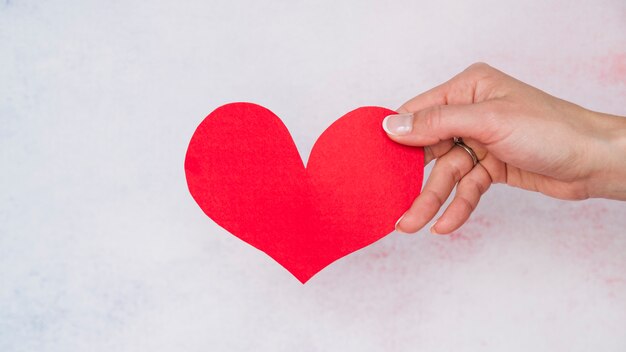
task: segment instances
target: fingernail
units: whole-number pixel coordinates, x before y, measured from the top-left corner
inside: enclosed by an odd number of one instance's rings
[[[391,135],[398,136],[405,135],[409,134],[412,130],[414,117],[413,113],[406,113],[402,114],[388,115],[383,121],[382,125],[385,132]]]
[[[403,219],[406,213],[402,215],[396,222],[394,226],[396,231],[400,233],[406,233],[398,229],[398,225],[401,220]]]
[[[440,234],[434,229],[434,228],[437,222],[436,220],[431,226],[430,229],[431,234],[438,235]]]

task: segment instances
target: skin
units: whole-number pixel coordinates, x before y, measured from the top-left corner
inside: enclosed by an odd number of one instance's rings
[[[425,163],[436,160],[435,165],[421,193],[409,209],[397,222],[396,228],[399,232],[410,233],[416,232],[434,218],[455,187],[456,191],[453,199],[443,214],[430,229],[435,234],[449,234],[464,224],[492,183],[501,183],[565,200],[580,200],[590,198],[607,198],[626,201],[626,118],[591,111],[543,92],[483,63],[476,63],[441,85],[415,97],[403,104],[397,111],[408,119],[410,127],[399,134],[386,129],[390,138],[401,144],[425,147]],[[467,151],[453,145],[452,137],[462,137],[465,144],[474,150],[480,161],[475,167]]]

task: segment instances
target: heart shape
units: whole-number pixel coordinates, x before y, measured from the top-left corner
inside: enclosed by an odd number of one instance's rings
[[[396,112],[380,107],[361,107],[346,114],[325,130],[313,146],[306,168],[286,127],[278,117],[266,108],[250,103],[232,103],[217,108],[204,119],[193,135],[186,154],[185,165],[186,176],[190,193],[205,213],[227,231],[272,257],[303,283],[334,261],[376,241],[393,231],[395,222],[408,208],[421,189],[424,166],[423,148],[404,146],[391,141],[385,134],[381,126],[384,117]]]

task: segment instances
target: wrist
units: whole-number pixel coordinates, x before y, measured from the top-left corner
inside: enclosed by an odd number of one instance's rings
[[[589,186],[589,196],[593,198],[605,198],[621,200],[626,200],[626,117],[617,116],[592,112],[594,121],[597,122],[593,139],[594,137],[595,142],[592,148],[595,153],[592,153],[595,163],[590,179]]]

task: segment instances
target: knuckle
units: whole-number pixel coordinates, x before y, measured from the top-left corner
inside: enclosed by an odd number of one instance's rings
[[[488,190],[489,184],[487,184],[473,178],[468,178],[468,182],[473,186],[476,191],[478,196],[480,197],[482,195]]]
[[[430,205],[434,208],[438,209],[444,204],[445,200],[440,195],[435,192],[431,190],[425,190],[422,195],[424,202],[425,202]]]
[[[421,116],[414,120],[414,127],[419,128],[420,123],[427,131],[433,131],[438,129],[441,124],[442,114],[442,106],[434,106],[434,107],[421,111]]]
[[[465,70],[473,72],[479,72],[484,73],[493,70],[493,68],[488,64],[484,62],[476,62],[472,64]]]
[[[485,194],[489,187],[489,184],[484,184],[481,182],[474,180],[473,182],[478,192],[479,196]]]
[[[501,72],[488,64],[483,62],[478,62],[469,66],[463,73],[470,81],[477,82],[482,82],[482,86],[491,86],[495,84],[499,81],[499,77],[501,77]]]
[[[463,177],[467,172],[465,164],[467,160],[465,156],[461,158],[453,157],[441,158],[439,162],[439,166],[448,179],[447,181],[451,183],[456,184],[462,180],[465,184],[465,180]],[[458,153],[464,153],[466,152],[455,151]]]
[[[453,180],[455,184],[459,182],[463,177],[464,173],[461,169],[461,165],[458,161],[453,164],[450,164],[449,169],[449,171],[453,178]]]
[[[459,197],[458,200],[461,207],[465,209],[464,210],[467,214],[471,214],[475,209],[475,208],[474,204],[465,198],[463,197]]]

